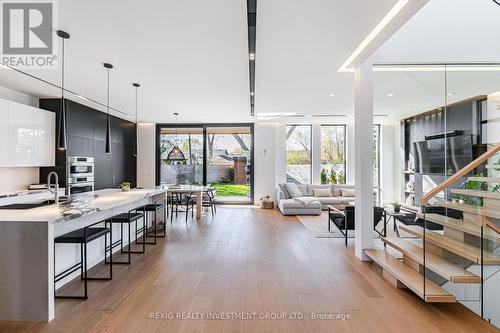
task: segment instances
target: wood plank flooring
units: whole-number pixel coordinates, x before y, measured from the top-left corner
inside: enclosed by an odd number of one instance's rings
[[[49,323],[29,322],[0,322],[0,332],[16,333],[39,332],[216,332],[298,332],[302,333],[333,332],[499,332],[460,304],[427,304],[408,291],[393,288],[382,278],[376,265],[359,261],[353,253],[353,240],[349,240],[349,247],[345,248],[343,239],[316,238],[294,217],[284,217],[279,212],[248,207],[226,207],[220,206],[215,217],[208,213],[199,223],[190,218],[187,225],[181,217],[170,226],[166,239],[161,239],[157,245],[148,245],[145,255],[133,255],[133,263],[129,266],[114,266],[114,279],[110,282],[90,281],[90,299],[84,302],[75,300],[56,300],[56,318]],[[241,320],[151,319],[151,312],[159,315],[191,313],[223,313],[227,315],[238,312],[255,313],[299,313],[309,317],[314,313],[335,313],[349,315],[349,320],[271,320]]]

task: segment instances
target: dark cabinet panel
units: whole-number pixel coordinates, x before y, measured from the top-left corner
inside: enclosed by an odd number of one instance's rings
[[[94,165],[95,169],[94,174],[94,180],[95,184],[94,185],[95,189],[100,189],[113,187],[113,160],[110,158],[102,158],[96,157],[94,160]]]
[[[68,156],[81,156],[90,157],[94,156],[94,142],[92,139],[73,136],[68,136]]]
[[[126,180],[126,152],[125,145],[121,144],[112,144],[113,158],[113,184],[117,185]]]
[[[106,154],[105,151],[105,141],[103,140],[95,140],[93,141],[94,145],[94,157],[111,158],[112,154]],[[110,152],[113,153],[113,150]]]
[[[67,127],[68,135],[84,138],[93,139],[94,135],[94,116],[96,111],[90,108],[80,104],[73,102],[69,100],[66,100],[67,120]]]

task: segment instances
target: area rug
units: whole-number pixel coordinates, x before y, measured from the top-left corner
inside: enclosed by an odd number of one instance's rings
[[[297,216],[300,222],[317,238],[344,238],[344,236],[337,227],[334,223],[331,223],[331,231],[328,231],[328,227],[327,218],[328,214],[325,210],[319,216],[301,215]],[[391,227],[387,227],[387,237],[394,237],[396,236]],[[348,237],[354,237],[354,231],[348,229]],[[381,221],[377,229],[383,228],[383,223]],[[374,231],[374,238],[379,238],[379,235]]]
[[[301,215],[297,216],[300,222],[317,238],[344,238],[344,237],[335,224],[331,223],[331,231],[328,231],[328,227],[327,218],[328,212],[322,212],[322,214],[318,216]]]

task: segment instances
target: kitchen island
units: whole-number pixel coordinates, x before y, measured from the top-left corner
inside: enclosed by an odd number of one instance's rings
[[[68,198],[67,202],[35,208],[19,210],[15,209],[0,209],[0,320],[9,320],[22,321],[26,320],[49,321],[54,318],[54,258],[56,258],[55,272],[59,272],[79,261],[79,244],[58,244],[54,253],[54,238],[58,236],[93,224],[152,202],[162,200],[165,196],[165,189],[159,188],[137,189],[125,192],[117,189],[109,189],[94,191]],[[89,268],[104,260],[103,239],[89,244]],[[58,283],[62,285],[79,275],[78,271]],[[119,232],[119,225],[113,225],[114,238],[117,239]],[[124,246],[127,239],[124,233]]]

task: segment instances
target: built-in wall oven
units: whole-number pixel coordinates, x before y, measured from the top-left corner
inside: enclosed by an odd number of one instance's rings
[[[68,188],[68,195],[70,195],[87,192],[94,191],[94,157],[82,157],[72,156],[68,158],[68,180],[67,184]]]

